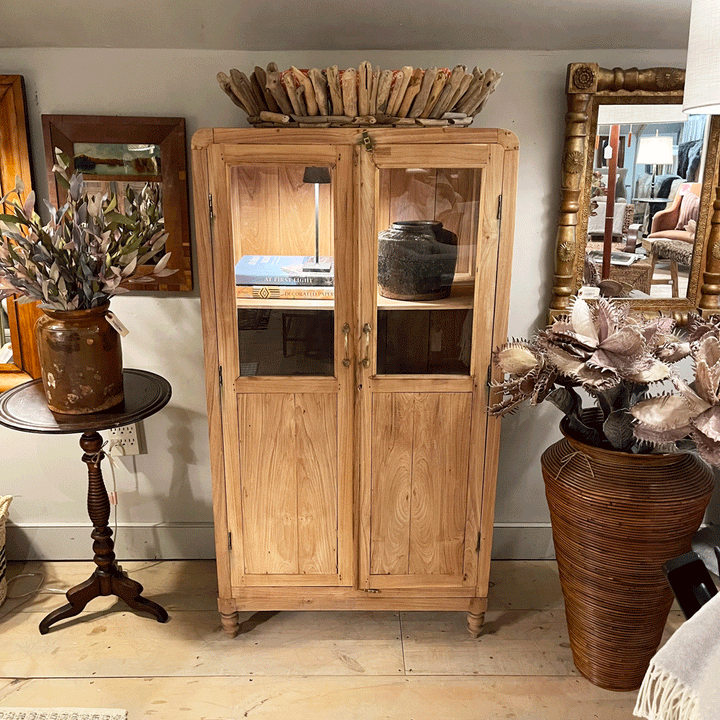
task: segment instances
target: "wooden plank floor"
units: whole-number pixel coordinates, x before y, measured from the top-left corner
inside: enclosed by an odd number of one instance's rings
[[[280,718],[323,720],[438,720],[474,720],[502,718],[521,720],[631,720],[636,693],[613,693],[594,687],[573,669],[555,561],[500,561],[492,563],[492,587],[483,637],[470,638],[462,613],[285,612],[265,617],[250,630],[231,640],[221,630],[217,611],[214,562],[197,561],[122,563],[125,570],[145,586],[145,596],[162,604],[171,616],[166,625],[132,612],[112,597],[93,600],[81,615],[56,626],[44,637],[37,630],[38,621],[65,599],[49,590],[64,590],[87,577],[93,568],[87,563],[12,563],[8,575],[41,571],[45,578],[41,592],[27,598],[14,599],[37,584],[38,577],[19,579],[10,585],[10,597],[0,609],[0,707],[115,707],[128,709],[130,720],[155,719],[222,720]],[[683,620],[675,609],[668,622],[666,638]]]

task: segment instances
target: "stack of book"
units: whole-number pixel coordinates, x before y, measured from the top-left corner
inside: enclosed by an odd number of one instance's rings
[[[236,294],[238,298],[273,299],[334,299],[334,272],[312,271],[303,268],[309,263],[315,263],[315,257],[247,255],[240,258],[235,267]],[[332,264],[332,258],[322,256],[319,262]]]

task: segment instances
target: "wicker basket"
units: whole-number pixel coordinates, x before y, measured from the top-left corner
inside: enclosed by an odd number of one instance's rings
[[[713,489],[713,474],[697,456],[685,453],[638,455],[592,447],[568,436],[561,424],[565,438],[546,449],[541,461],[574,662],[578,670],[594,684],[610,690],[627,691],[639,688],[649,663],[658,648],[674,596],[661,568],[664,562],[690,550],[692,537],[700,526]]]
[[[5,547],[6,533],[6,522],[8,515],[9,506],[13,496],[0,497],[0,606],[3,603],[7,595],[7,579],[6,574],[7,564]]]

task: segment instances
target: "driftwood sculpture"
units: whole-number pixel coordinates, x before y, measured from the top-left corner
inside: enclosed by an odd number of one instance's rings
[[[323,69],[314,68],[304,70],[293,67],[281,72],[275,63],[270,63],[265,70],[256,66],[250,77],[233,68],[228,75],[222,72],[217,73],[218,83],[234,104],[247,113],[250,124],[260,127],[296,126],[311,127],[368,126],[468,126],[482,109],[503,75],[490,68],[484,72],[477,67],[470,72],[461,64],[451,69],[433,67],[425,69],[406,66],[398,70],[382,70],[365,61],[359,67],[340,71],[336,65]]]

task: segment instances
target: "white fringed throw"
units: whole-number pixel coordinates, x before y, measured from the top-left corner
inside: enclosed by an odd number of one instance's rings
[[[720,716],[720,593],[705,604],[678,629],[652,659],[639,692],[633,715],[651,720],[718,720]]]

